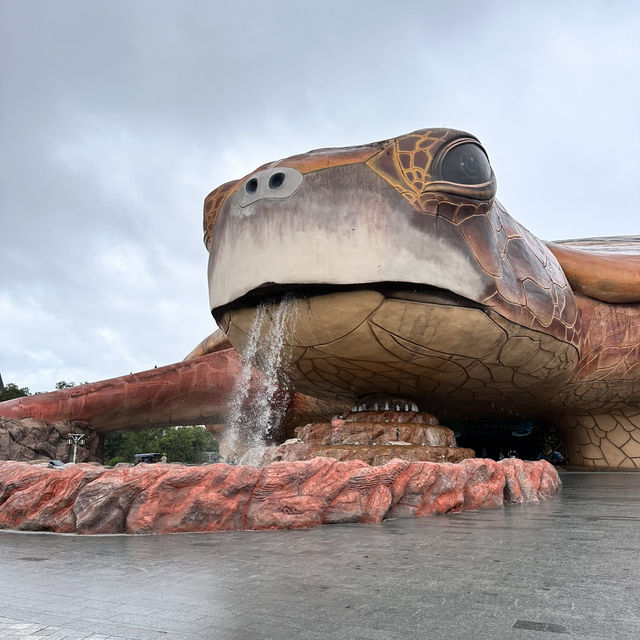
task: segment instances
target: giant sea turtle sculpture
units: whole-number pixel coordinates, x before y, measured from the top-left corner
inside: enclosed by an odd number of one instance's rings
[[[443,128],[422,130],[390,140],[354,147],[318,150],[265,165],[240,180],[223,184],[206,197],[204,211],[205,243],[209,252],[210,309],[234,348],[244,349],[260,303],[273,315],[284,293],[295,293],[301,304],[288,340],[294,353],[289,373],[297,391],[337,405],[347,402],[363,409],[399,396],[444,418],[521,416],[554,422],[563,432],[571,464],[605,468],[640,468],[640,237],[608,238],[547,243],[538,239],[512,218],[495,198],[496,181],[487,156],[479,141],[468,133]],[[104,405],[105,394],[121,393],[118,386],[98,383],[85,392],[78,389],[0,404],[0,415],[83,418],[109,429],[132,425]],[[182,423],[204,415],[201,403],[190,408],[188,397],[170,385],[164,390],[161,407],[148,422],[156,424]],[[221,366],[220,381],[238,369],[224,369],[223,357],[230,361],[229,343],[205,340],[191,355],[192,363],[214,362]],[[175,378],[189,363],[156,371],[156,394],[163,379]],[[122,390],[141,381],[136,377],[123,379]],[[130,409],[152,408],[147,398]]]

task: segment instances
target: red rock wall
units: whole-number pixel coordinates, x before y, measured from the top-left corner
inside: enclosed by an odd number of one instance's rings
[[[483,459],[466,460],[458,464],[402,461],[397,459],[382,466],[372,467],[361,461],[340,462],[327,458],[315,458],[310,461],[273,463],[264,468],[221,464],[196,467],[155,464],[128,468],[106,469],[81,463],[61,470],[33,466],[19,462],[0,462],[0,528],[93,534],[104,533],[166,533],[256,529],[304,528],[322,524],[354,522],[379,522],[390,517],[420,517],[438,513],[499,507],[508,502],[529,502],[551,497],[560,485],[558,473],[547,461],[529,462],[511,458],[499,462]]]

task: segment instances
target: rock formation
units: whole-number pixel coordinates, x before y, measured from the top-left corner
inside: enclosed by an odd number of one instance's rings
[[[73,446],[68,444],[69,433],[82,433],[86,436],[84,444],[77,447],[77,462],[84,462],[99,460],[100,439],[98,434],[84,423],[76,421],[58,421],[50,422],[33,418],[15,419],[0,418],[0,460],[12,460],[19,461],[59,459],[65,462],[71,460]]]
[[[264,468],[221,464],[191,467],[169,464],[141,465],[131,468],[106,469],[84,464],[70,465],[63,469],[37,467],[20,462],[0,462],[0,528],[87,534],[124,533],[164,533],[256,529],[300,528],[333,523],[376,522],[395,517],[419,517],[458,511],[500,507],[506,503],[535,501],[553,496],[560,483],[557,471],[546,461],[528,462],[510,458],[499,462],[483,459],[465,460],[458,464],[403,461],[396,459],[375,468],[361,461],[340,462],[329,458],[315,458],[310,461],[273,463]]]
[[[361,460],[371,465],[377,466],[398,458],[409,461],[456,462],[475,457],[475,452],[471,449],[457,447],[453,430],[438,424],[436,417],[426,412],[414,411],[372,410],[349,412],[344,419],[333,419],[331,423],[311,423],[295,429],[297,441],[289,441],[277,447],[272,447],[265,452],[263,462],[308,460],[315,457],[330,457],[339,460]]]

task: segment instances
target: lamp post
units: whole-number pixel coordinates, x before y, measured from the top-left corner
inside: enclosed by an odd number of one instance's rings
[[[72,463],[74,464],[76,463],[77,449],[78,445],[84,444],[86,436],[85,434],[77,433],[69,433],[67,442],[74,445],[73,452],[73,456]]]

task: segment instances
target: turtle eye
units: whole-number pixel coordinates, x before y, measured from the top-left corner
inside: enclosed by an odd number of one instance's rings
[[[488,159],[482,148],[473,143],[464,143],[455,146],[448,151],[442,161],[441,168],[441,178],[446,181],[460,184],[473,185],[485,183],[491,180],[492,172]]]

